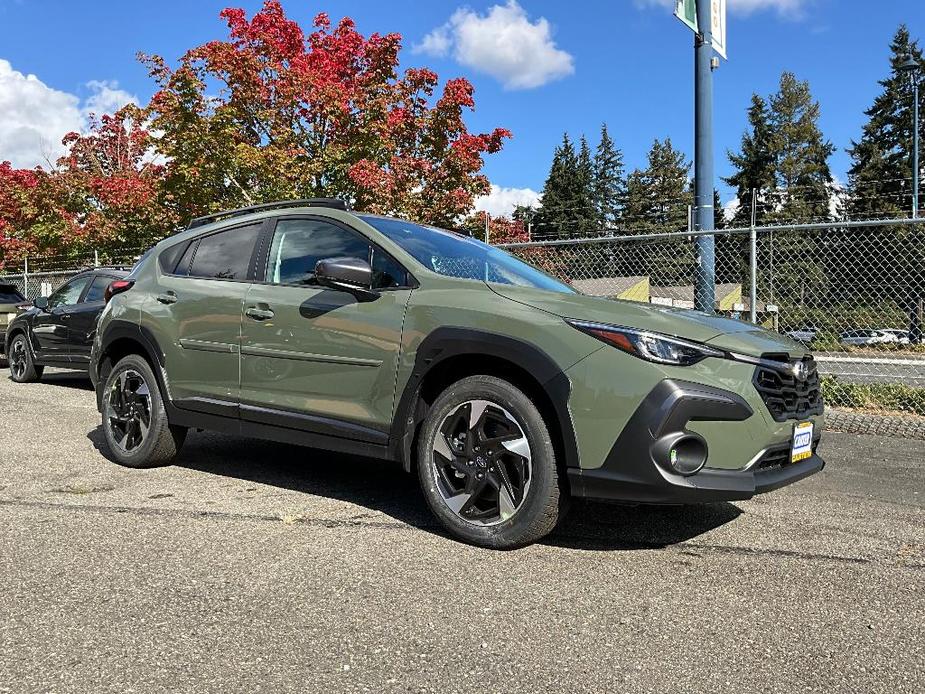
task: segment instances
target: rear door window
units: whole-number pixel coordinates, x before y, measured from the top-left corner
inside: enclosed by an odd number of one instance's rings
[[[262,224],[258,223],[224,231],[201,238],[196,245],[189,274],[193,277],[234,280],[247,280],[253,254]]]

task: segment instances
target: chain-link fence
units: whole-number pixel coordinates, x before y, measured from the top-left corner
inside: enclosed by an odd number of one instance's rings
[[[91,267],[108,266],[130,267],[144,250],[137,248],[123,248],[110,251],[96,251],[81,255],[28,257],[15,264],[8,264],[0,272],[0,284],[12,285],[29,300],[42,296],[47,296],[68,279],[78,272]]]
[[[770,226],[710,232],[715,244],[715,310],[724,315],[754,322],[804,342],[815,351],[828,404],[879,411],[890,410],[925,415],[925,342],[923,338],[923,303],[925,299],[925,223],[909,220],[867,221]],[[584,294],[693,309],[699,266],[696,238],[702,234],[686,233],[636,234],[500,245],[508,251],[566,281]]]
[[[498,245],[567,282],[584,294],[693,309],[699,269],[696,238],[711,235],[715,246],[715,311],[728,316],[754,322],[804,342],[815,351],[828,404],[864,409],[925,414],[925,222],[897,219],[801,224],[739,228],[704,233],[628,234]],[[128,248],[79,256],[34,257],[0,271],[0,284],[14,284],[28,299],[49,294],[82,268],[105,265],[131,266],[144,249]]]

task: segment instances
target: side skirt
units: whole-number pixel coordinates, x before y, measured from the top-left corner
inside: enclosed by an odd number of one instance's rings
[[[192,411],[180,408],[166,402],[168,420],[173,425],[262,439],[348,454],[384,460],[392,460],[387,440],[380,444],[267,424],[244,420],[234,417]]]

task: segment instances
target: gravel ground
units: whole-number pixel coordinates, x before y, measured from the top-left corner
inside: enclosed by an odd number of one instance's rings
[[[925,690],[925,442],[830,432],[820,450],[829,463],[823,473],[775,493],[742,503],[662,508],[577,504],[564,526],[544,542],[512,553],[480,550],[450,540],[435,526],[411,477],[380,463],[300,448],[212,434],[191,434],[177,466],[147,471],[124,470],[104,458],[90,383],[70,374],[50,371],[44,383],[20,386],[0,377],[0,692],[274,692],[303,691],[466,692],[606,691],[621,692],[920,692]]]

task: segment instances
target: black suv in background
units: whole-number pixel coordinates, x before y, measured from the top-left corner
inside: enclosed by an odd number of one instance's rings
[[[25,298],[14,285],[0,283],[0,366],[5,366],[5,360],[3,351],[4,340],[8,325],[16,316],[19,311],[25,308],[27,303]]]
[[[111,282],[124,278],[129,269],[121,267],[99,267],[80,272],[58,288],[50,296],[35,299],[31,308],[13,318],[6,327],[4,352],[8,359],[12,380],[19,382],[31,382],[39,379],[45,366],[57,366],[80,370],[87,370],[97,323],[105,303],[105,292]]]

